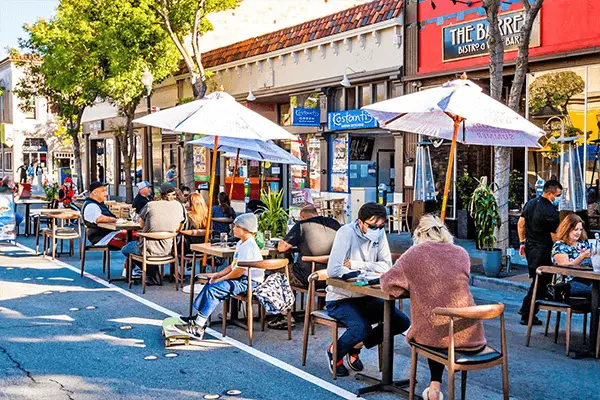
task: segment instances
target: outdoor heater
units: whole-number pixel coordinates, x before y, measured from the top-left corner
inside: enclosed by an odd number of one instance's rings
[[[559,211],[574,211],[587,210],[586,189],[582,169],[582,165],[576,141],[577,137],[568,137],[564,138],[554,139],[561,144],[562,149],[560,160],[560,181],[563,188],[563,193],[561,202],[559,206]]]
[[[415,172],[414,185],[414,201],[423,201],[423,202],[436,199],[433,173],[429,146],[433,143],[424,141],[417,143]]]

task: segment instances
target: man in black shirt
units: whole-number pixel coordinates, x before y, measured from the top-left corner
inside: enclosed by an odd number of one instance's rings
[[[147,181],[142,181],[137,184],[138,189],[138,193],[135,198],[132,205],[138,215],[139,215],[146,204],[152,200],[152,189],[151,184]]]
[[[308,277],[311,273],[313,264],[302,261],[302,256],[314,256],[329,255],[335,239],[336,233],[340,226],[339,222],[333,218],[320,216],[313,205],[308,205],[303,207],[300,213],[300,219],[278,245],[278,251],[284,252],[295,246],[299,249],[298,261],[292,266],[291,270],[292,274],[290,278],[294,286],[308,287]],[[317,264],[316,270],[323,269],[328,266],[324,264]]]
[[[518,231],[520,242],[520,256],[526,256],[528,262],[529,276],[533,279],[528,292],[524,299],[520,312],[522,316],[521,325],[527,325],[528,321],[537,267],[552,265],[551,252],[554,241],[554,234],[560,223],[558,208],[562,193],[562,186],[557,180],[550,180],[545,183],[542,195],[531,200],[526,204],[518,223]],[[541,299],[545,298],[547,286],[551,281],[551,275],[543,274],[538,277],[539,281],[536,298]],[[542,323],[538,318],[534,316],[533,325],[541,325]]]

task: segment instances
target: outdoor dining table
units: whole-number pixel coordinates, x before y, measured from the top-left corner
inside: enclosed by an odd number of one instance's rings
[[[594,272],[592,268],[567,267],[561,266],[541,266],[536,269],[542,273],[553,274],[557,274],[570,276],[591,281],[592,287],[591,307],[590,332],[587,342],[587,348],[584,353],[573,351],[570,352],[569,356],[575,358],[594,357],[597,340],[599,312],[598,309],[600,306],[600,272]]]
[[[24,234],[27,238],[31,234],[30,223],[30,209],[31,205],[47,205],[52,202],[46,200],[40,199],[31,198],[29,199],[20,199],[15,201],[14,206],[14,210],[16,213],[18,205],[25,205],[25,213],[24,217],[25,223],[25,230]]]
[[[393,392],[405,398],[409,398],[409,379],[405,379],[398,381],[393,381],[394,337],[392,331],[392,321],[394,310],[396,300],[409,297],[395,297],[387,294],[382,291],[380,285],[356,286],[355,282],[334,278],[330,278],[325,282],[329,285],[367,296],[378,298],[384,300],[382,359],[382,378],[380,380],[361,374],[356,374],[356,378],[374,383],[371,385],[357,390],[357,395],[361,396],[368,393],[377,392]],[[414,399],[421,399],[416,394]]]

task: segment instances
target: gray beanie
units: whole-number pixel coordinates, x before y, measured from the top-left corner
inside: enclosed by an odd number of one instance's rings
[[[233,224],[238,226],[246,230],[251,233],[256,233],[258,230],[258,222],[256,216],[252,213],[245,213],[238,216],[233,222]]]

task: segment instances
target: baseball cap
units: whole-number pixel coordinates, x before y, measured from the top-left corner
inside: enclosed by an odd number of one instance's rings
[[[147,181],[142,181],[138,183],[137,182],[137,187],[139,190],[143,189],[147,187],[149,187],[152,185]]]
[[[245,213],[240,215],[232,222],[236,225],[246,230],[251,233],[256,233],[258,230],[258,222],[256,216],[252,213]]]
[[[104,187],[108,185],[106,184],[98,181],[94,181],[93,183],[92,181],[89,187],[89,192],[91,193],[96,189],[100,187]]]
[[[73,181],[71,177],[66,177],[64,181],[64,184],[71,183],[73,183]]]
[[[175,187],[169,184],[164,184],[160,186],[160,190],[161,194],[165,195],[176,191]]]

